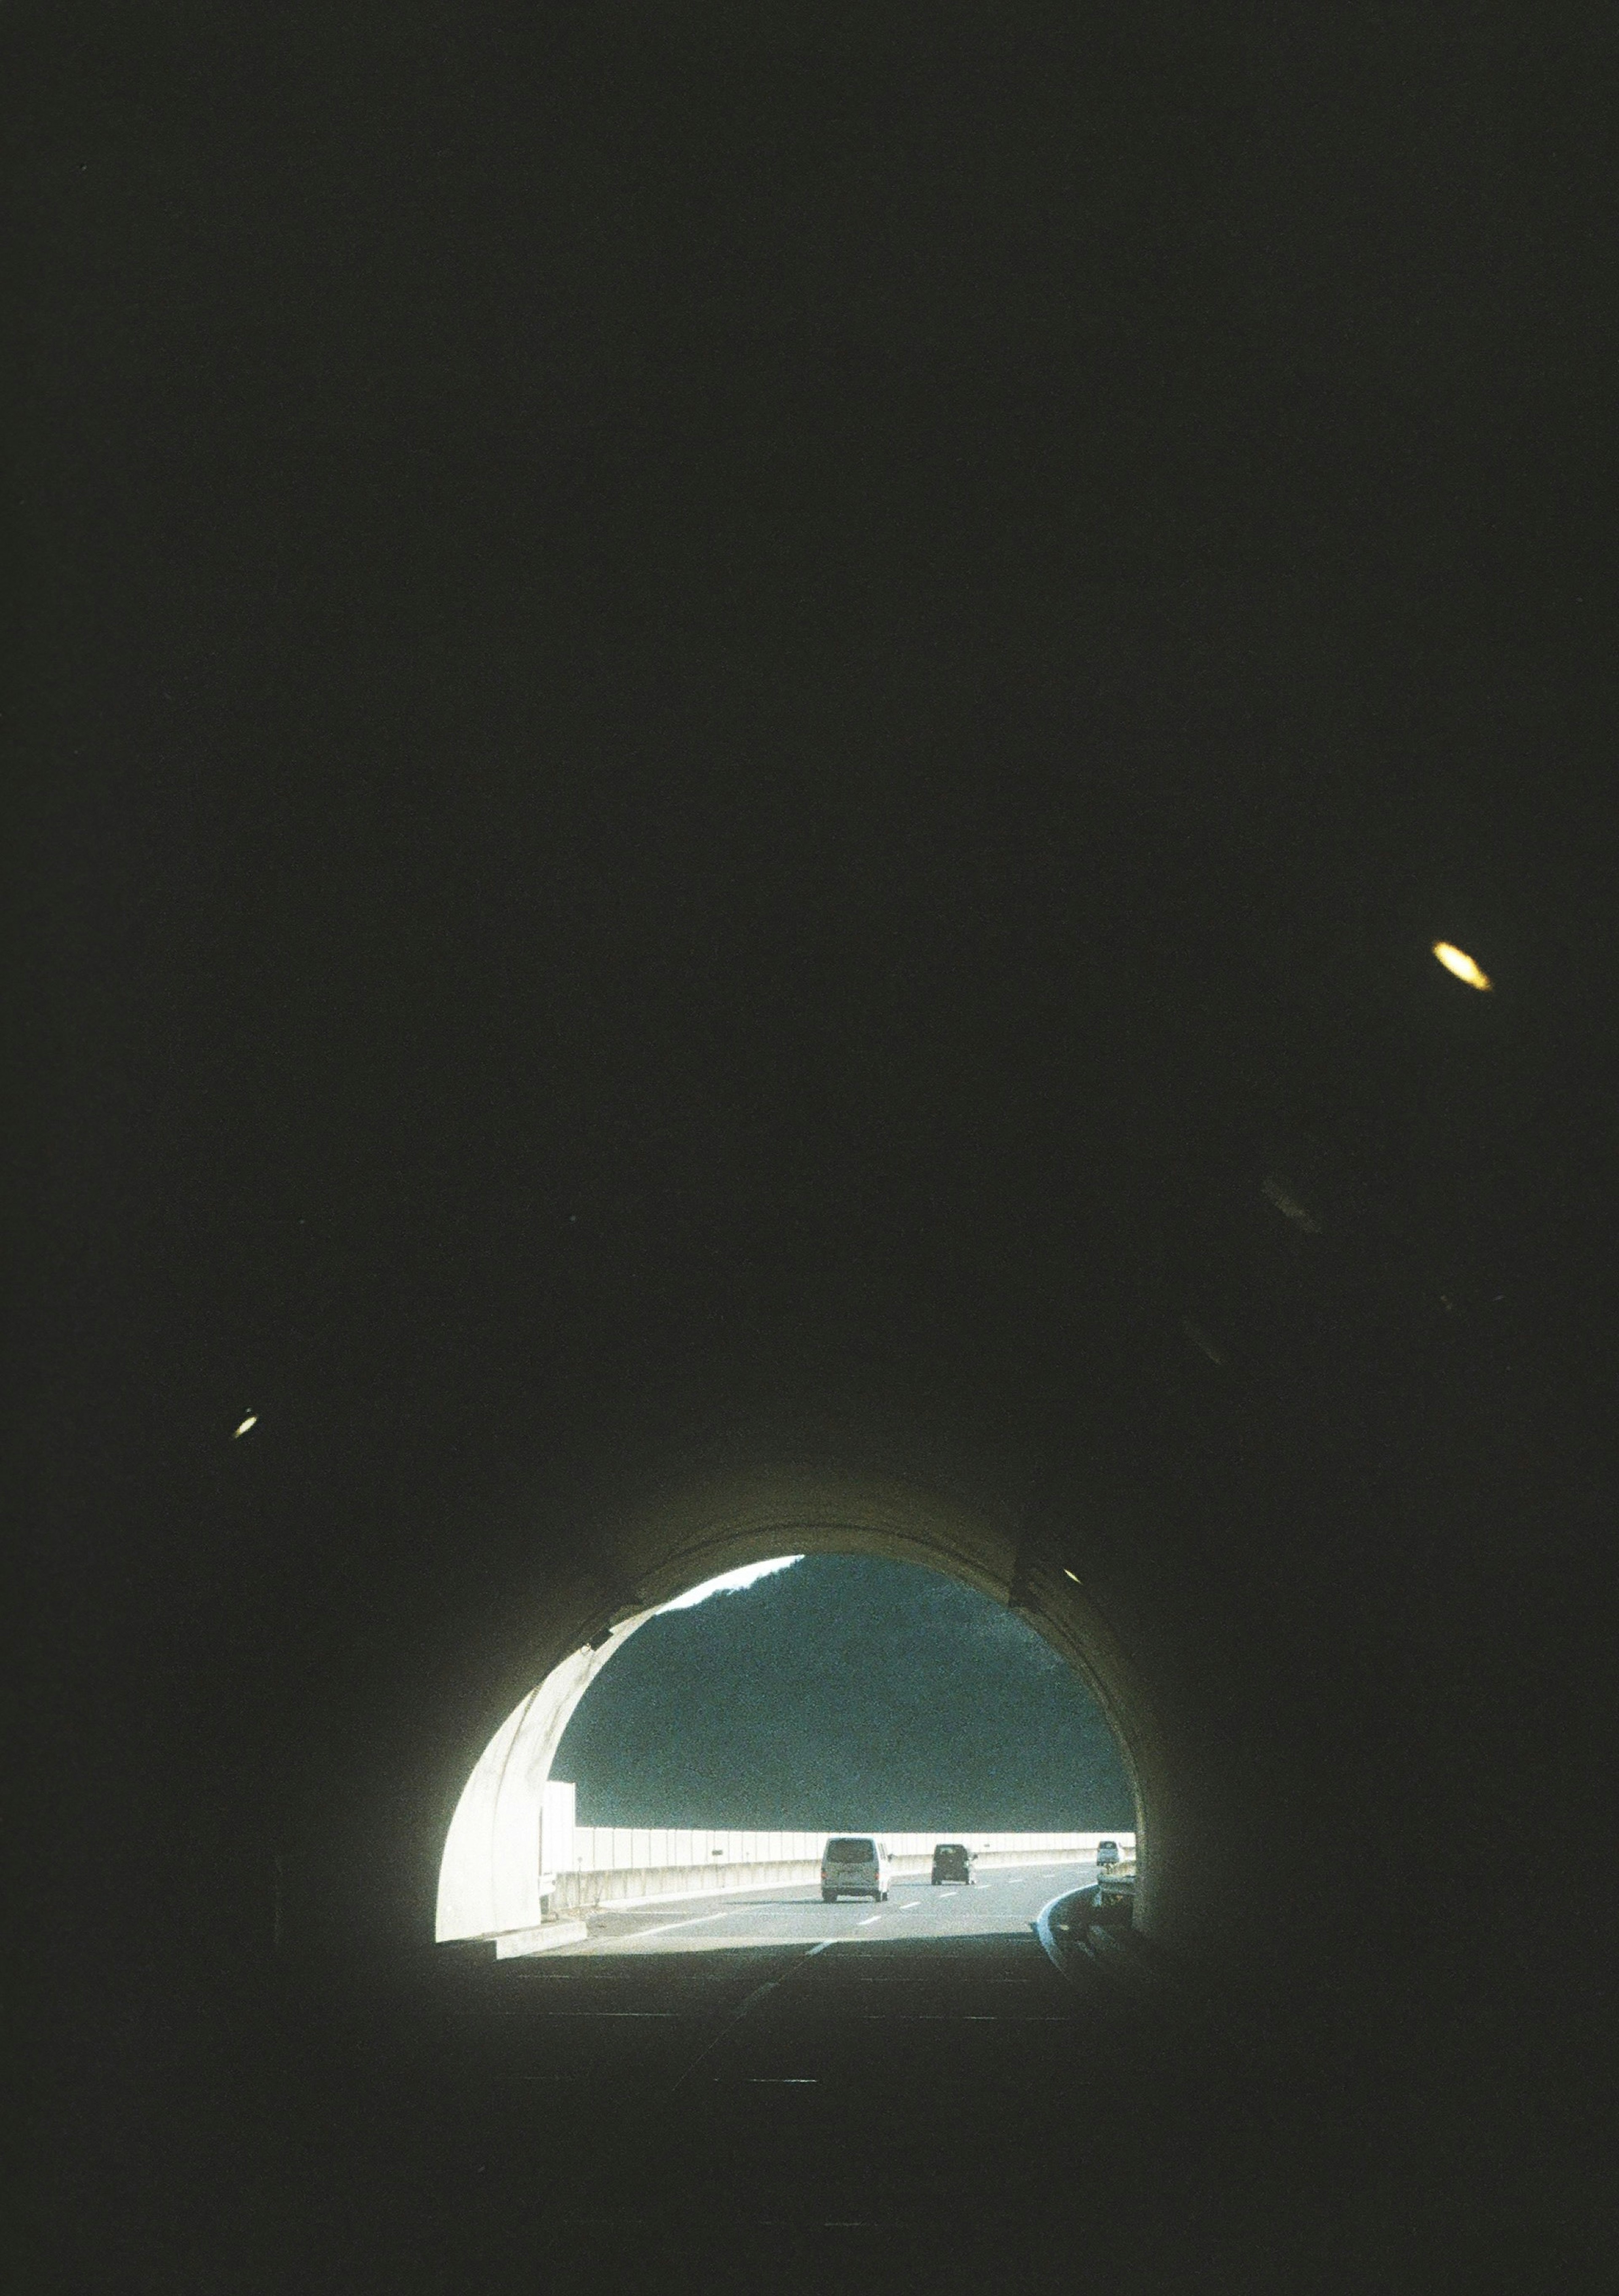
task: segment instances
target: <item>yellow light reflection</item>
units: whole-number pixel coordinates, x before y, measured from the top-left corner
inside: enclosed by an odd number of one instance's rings
[[[234,1432],[232,1440],[239,1438],[254,1426],[257,1423],[257,1414],[251,1413],[246,1415]]]
[[[1442,940],[1433,945],[1433,954],[1445,969],[1457,978],[1477,989],[1489,990],[1493,984],[1470,955],[1449,943]]]

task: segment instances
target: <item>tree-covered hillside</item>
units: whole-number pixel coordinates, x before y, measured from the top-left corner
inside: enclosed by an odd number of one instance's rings
[[[1094,1698],[1056,1653],[1022,1620],[949,1578],[923,1569],[865,1557],[815,1556],[753,1586],[653,1620],[629,1640],[587,1693],[561,1744],[552,1774],[577,1781],[580,1823],[748,1826],[882,1825],[897,1831],[950,1824],[978,1831],[1130,1827],[1133,1804],[1118,1750]]]

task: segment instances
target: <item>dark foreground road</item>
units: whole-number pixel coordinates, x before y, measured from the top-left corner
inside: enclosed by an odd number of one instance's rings
[[[206,2024],[177,1988],[142,1997],[138,1964],[117,1971],[108,2026],[54,2037],[79,2138],[40,2160],[45,2266],[26,2286],[235,2296],[548,2296],[548,2291],[874,2290],[1243,2292],[1243,2296],[1530,2296],[1603,2283],[1604,2238],[1591,2214],[1606,2124],[1577,2087],[1554,2123],[1522,2046],[1505,1979],[1499,2030],[1403,2014],[1393,1951],[1383,2012],[1365,1989],[1295,2014],[1130,2005],[1054,1970],[1026,1924],[1057,1876],[1026,1872],[965,1893],[901,1886],[882,1909],[802,1899],[613,1914],[588,1950],[501,1964],[453,1948],[401,1964],[292,1968]],[[163,2075],[137,2095],[84,2086],[74,2065],[123,2031],[151,2004],[143,2045]],[[1533,2218],[1524,2196],[1529,2176],[1545,2200]]]
[[[497,1965],[447,1954],[407,1988],[380,1987],[367,2009],[307,1989],[288,2002],[280,2067],[289,2102],[269,2185],[279,2275],[301,2287],[407,2292],[873,2287],[1317,2290],[1365,2286],[1344,2233],[1377,2183],[1376,2113],[1341,2109],[1335,2129],[1263,2054],[1195,2020],[1143,2013],[1057,1974],[1029,1928],[1037,1906],[1081,1876],[1072,1869],[996,1875],[969,1892],[901,1884],[881,1908],[789,1893],[721,1909],[637,1909],[610,1916],[588,1949]]]

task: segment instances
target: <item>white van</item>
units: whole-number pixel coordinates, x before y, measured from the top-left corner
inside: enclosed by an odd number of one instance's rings
[[[825,1902],[831,1902],[842,1895],[866,1896],[880,1902],[888,1899],[891,1869],[890,1855],[886,1844],[877,1838],[867,1836],[833,1836],[826,1842],[821,1864],[821,1893]]]

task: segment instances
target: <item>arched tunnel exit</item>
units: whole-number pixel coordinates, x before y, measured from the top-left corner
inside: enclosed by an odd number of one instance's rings
[[[1073,1670],[1100,1706],[1124,1765],[1133,1804],[1137,1923],[1145,1935],[1165,1928],[1161,1877],[1168,1864],[1152,1851],[1154,1797],[1162,1809],[1163,1734],[1141,1681],[1074,1565],[1086,1551],[1077,1532],[1065,1542],[965,1495],[889,1475],[806,1471],[757,1468],[744,1477],[698,1479],[625,1519],[613,1548],[613,1568],[634,1591],[579,1626],[579,1641],[558,1658],[493,1730],[457,1793],[437,1876],[434,1935],[440,1941],[541,1935],[544,1799],[557,1750],[586,1693],[632,1635],[704,1583],[782,1555],[868,1555],[935,1570],[1023,1619]],[[547,1626],[546,1642],[569,1639],[561,1623]]]
[[[1043,1609],[1028,1554],[1010,1581],[984,1592],[983,1528],[928,1493],[854,1485],[770,1501],[764,1488],[736,1498],[741,1519],[710,1522],[701,1541],[646,1575],[659,1584],[678,1569],[676,1592],[607,1628],[550,1670],[496,1730],[459,1795],[438,1874],[436,1940],[493,1940],[504,1956],[574,1941],[585,1925],[557,1914],[594,1901],[588,1884],[575,1882],[575,1785],[564,1750],[582,1703],[634,1635],[657,1619],[686,1614],[693,1605],[816,1558],[880,1558],[878,1572],[800,1570],[786,1592],[801,1599],[759,1653],[736,1612],[744,1606],[756,1638],[781,1602],[779,1581],[752,1604],[715,1603],[697,1700],[679,1694],[696,1652],[671,1655],[668,1628],[632,1666],[644,1761],[648,1730],[699,1733],[710,1803],[700,1812],[691,1800],[678,1734],[649,1781],[637,1784],[634,1751],[612,1742],[612,1708],[581,1742],[607,1759],[619,1824],[633,1841],[601,1845],[628,1854],[637,1833],[684,1841],[693,1829],[741,1832],[754,1859],[783,1858],[782,1834],[794,1835],[800,1865],[835,1826],[804,1836],[817,1817],[864,1813],[896,1838],[933,1819],[936,1837],[982,1836],[978,1848],[998,1866],[1022,1853],[1043,1867],[1081,1857],[1081,1835],[1061,1854],[1054,1828],[1089,1826],[1089,1845],[1123,1833],[1141,1929],[1150,1931],[1152,1910],[1137,1775],[1085,1677],[1105,1651],[1112,1660],[1109,1707],[1117,1714],[1127,1688],[1071,1566],[1043,1590],[1058,1615]],[[686,1896],[721,1875],[672,1867],[633,1884]],[[722,1723],[738,1685],[727,1673],[744,1674],[756,1711],[746,1732]],[[939,1574],[961,1595],[927,1607],[925,1582]],[[785,1534],[798,1551],[759,1559],[753,1548]],[[857,1710],[839,1735],[835,1706],[841,1696]],[[1001,1755],[986,1759],[978,1742],[993,1730]],[[742,1888],[757,1867],[744,1863],[727,1876]],[[768,1775],[757,1783],[745,1770],[748,1750]],[[637,1860],[662,1869],[668,1850]],[[1056,1656],[1067,1695],[1048,1671]],[[840,1648],[823,1648],[835,1626]]]

